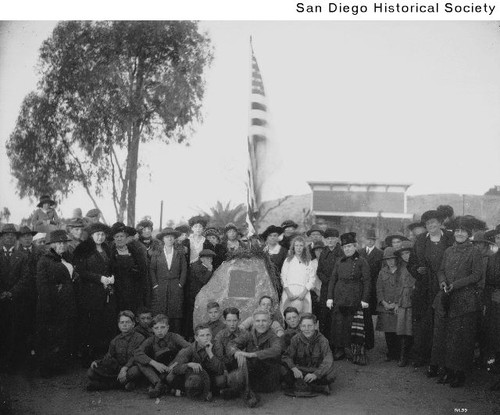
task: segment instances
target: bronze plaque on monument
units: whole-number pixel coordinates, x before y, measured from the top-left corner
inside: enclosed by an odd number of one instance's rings
[[[230,279],[229,284],[228,297],[239,298],[251,298],[255,296],[256,284],[257,283],[256,279],[258,272],[256,271],[246,271],[239,269],[234,269],[230,271]]]

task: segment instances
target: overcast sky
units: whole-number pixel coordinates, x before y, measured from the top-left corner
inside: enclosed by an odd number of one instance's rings
[[[202,22],[201,27],[209,33],[215,48],[215,59],[207,74],[207,86],[204,104],[204,122],[191,138],[189,147],[152,144],[142,146],[136,219],[149,215],[158,222],[160,199],[165,201],[164,218],[189,218],[200,208],[207,209],[218,201],[245,202],[246,137],[248,132],[250,69],[249,38],[251,34],[267,95],[271,126],[269,133],[275,162],[275,174],[270,178],[264,197],[270,199],[289,194],[302,194],[311,191],[306,181],[335,180],[412,183],[409,194],[448,192],[481,194],[500,181],[500,29],[497,22]],[[5,151],[5,143],[14,127],[22,99],[36,86],[37,78],[35,67],[41,42],[50,35],[56,22],[2,22],[0,26],[0,207],[9,206],[14,223],[29,215],[36,203],[17,198]],[[69,216],[76,206],[85,212],[93,206],[83,191],[77,189],[59,208],[63,216]],[[109,201],[100,201],[107,221],[114,221],[114,211]]]

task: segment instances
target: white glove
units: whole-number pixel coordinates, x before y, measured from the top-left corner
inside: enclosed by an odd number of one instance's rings
[[[369,304],[365,302],[361,301],[361,305],[363,309],[365,309],[369,307]]]
[[[115,279],[113,274],[111,277],[108,277],[108,284],[113,284],[115,283]]]
[[[333,306],[333,301],[332,299],[328,299],[326,303],[327,308],[331,309]]]
[[[101,276],[100,282],[105,286],[108,284],[108,278],[105,276]]]

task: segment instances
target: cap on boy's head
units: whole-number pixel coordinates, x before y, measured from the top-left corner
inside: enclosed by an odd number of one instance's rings
[[[215,302],[216,301],[212,301],[207,304],[207,310],[209,310],[215,308],[220,308],[220,307],[219,303]]]
[[[200,324],[196,326],[194,330],[195,335],[199,335],[197,334],[202,330],[208,329],[211,333],[211,329],[209,325],[205,324]]]
[[[299,315],[299,310],[298,312],[297,308],[289,306],[290,307],[285,308],[284,312],[283,310],[283,315],[286,319],[286,315],[289,313],[297,313],[295,314]]]
[[[238,308],[234,307],[228,307],[223,310],[223,316],[225,320],[229,314],[236,315],[239,320],[240,316],[240,312]]]
[[[129,318],[133,321],[135,321],[135,316],[133,312],[129,310],[123,310],[125,311],[121,311],[118,316],[118,320],[120,320],[120,318],[124,316]]]
[[[138,308],[137,312],[137,316],[139,316],[143,314],[153,314],[151,309],[150,309],[146,307],[142,306]]]
[[[169,320],[167,316],[163,314],[157,314],[153,319],[153,325],[160,323],[163,323],[167,325],[169,324]]]
[[[259,307],[257,309],[256,308],[252,314],[252,317],[254,317],[257,315],[267,315],[267,316],[270,320],[271,316],[270,312],[267,309]]]

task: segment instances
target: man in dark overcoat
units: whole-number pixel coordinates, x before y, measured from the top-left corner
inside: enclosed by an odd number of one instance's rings
[[[0,256],[0,348],[0,369],[5,370],[10,370],[14,368],[16,361],[20,358],[19,354],[24,349],[26,338],[26,330],[23,326],[24,320],[23,318],[27,286],[29,282],[29,268],[28,257],[21,251],[15,247],[16,241],[19,234],[14,224],[7,224],[2,227],[0,234],[1,243]]]

